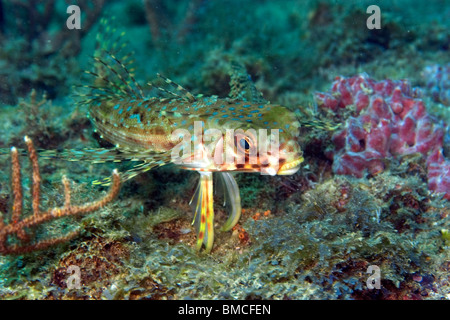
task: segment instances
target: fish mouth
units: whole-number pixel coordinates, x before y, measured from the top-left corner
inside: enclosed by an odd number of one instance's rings
[[[278,169],[277,175],[291,175],[295,173],[299,170],[300,166],[300,165],[304,160],[304,159],[301,155],[300,157],[293,161],[283,164],[279,170]]]

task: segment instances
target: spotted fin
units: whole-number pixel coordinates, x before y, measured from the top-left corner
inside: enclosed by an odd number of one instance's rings
[[[214,234],[213,225],[214,221],[213,196],[213,172],[199,172],[200,178],[190,204],[194,209],[194,218],[192,224],[195,225],[198,234],[197,245],[197,250],[200,250],[204,244],[206,253],[211,251],[214,239]],[[230,231],[237,223],[241,214],[241,202],[238,185],[231,173],[225,172],[216,173],[220,180],[220,185],[224,192],[224,205],[229,213],[229,217],[221,229],[223,231]]]
[[[213,246],[214,236],[213,224],[214,220],[213,199],[213,176],[212,172],[199,172],[200,178],[195,192],[189,204],[194,207],[194,218],[192,224],[196,226],[198,236],[197,241],[197,250],[200,250],[204,244],[206,254],[210,252]]]
[[[240,64],[233,62],[231,66],[230,77],[230,92],[229,97],[233,99],[248,101],[254,103],[264,104],[269,103],[263,97],[262,92],[258,91],[253,82],[245,67]]]

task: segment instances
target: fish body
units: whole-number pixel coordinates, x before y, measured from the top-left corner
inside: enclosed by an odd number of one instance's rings
[[[115,145],[119,149],[135,152],[145,152],[168,153],[180,144],[180,136],[174,135],[174,131],[184,131],[189,133],[193,143],[199,135],[195,135],[196,124],[200,125],[202,130],[201,134],[214,130],[216,134],[216,141],[210,142],[217,145],[225,140],[227,132],[243,131],[242,138],[257,150],[258,139],[257,135],[262,129],[269,136],[275,130],[279,138],[279,153],[278,164],[282,165],[272,174],[283,174],[283,170],[297,168],[302,158],[300,149],[296,140],[299,124],[292,112],[282,106],[269,104],[253,103],[227,98],[214,97],[203,97],[190,101],[173,98],[153,98],[107,100],[90,106],[89,116],[101,137]],[[210,165],[204,164],[193,165],[186,162],[182,168],[203,171],[232,171],[261,172],[261,168],[271,169],[269,161],[262,161],[257,153],[254,162],[244,161],[240,164],[232,163],[216,162]],[[221,147],[221,151],[226,152],[233,149]],[[249,130],[254,130],[256,134],[250,135]],[[199,141],[200,146],[204,141]],[[241,146],[237,143],[237,148]]]

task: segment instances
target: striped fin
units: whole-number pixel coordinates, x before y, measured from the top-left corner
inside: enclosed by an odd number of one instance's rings
[[[165,165],[171,162],[170,153],[143,152],[121,151],[115,149],[98,148],[94,149],[83,149],[81,150],[73,149],[58,151],[60,150],[37,150],[38,156],[42,159],[50,160],[85,161],[92,163],[118,162],[129,161],[138,161],[142,162],[125,171],[120,173],[121,181],[123,182],[131,179],[140,174],[150,170],[156,167]],[[101,180],[96,180],[91,183],[96,185],[109,186],[112,178],[108,177]],[[0,155],[5,154],[5,156],[10,149],[6,148],[0,148]],[[26,150],[18,149],[20,155],[26,156],[27,154]]]
[[[124,149],[119,150],[114,148],[110,149],[104,148],[97,148],[89,149],[84,149],[51,150],[37,150],[38,154],[41,158],[49,160],[56,159],[70,161],[85,161],[93,163],[118,162],[129,161],[146,161],[150,159],[158,161],[168,158],[170,159],[170,153],[147,152],[141,151],[137,152]]]
[[[223,189],[224,193],[224,205],[229,213],[229,217],[221,229],[223,231],[228,231],[232,229],[237,223],[241,215],[241,201],[238,184],[236,182],[232,174],[228,172],[219,172],[217,175],[222,183],[221,185]]]
[[[146,161],[142,163],[134,166],[130,169],[119,173],[120,178],[122,183],[133,178],[140,174],[148,171],[156,167],[161,166],[167,164],[167,162],[153,161]],[[108,186],[112,183],[111,177],[107,177],[105,178],[100,180],[96,180],[91,183],[95,185]]]
[[[298,119],[299,122],[302,127],[304,127],[322,130],[333,131],[337,130],[341,127],[341,123],[336,123],[330,120],[313,119],[301,120],[303,119]]]
[[[207,253],[211,251],[214,239],[214,232],[213,227],[214,223],[213,194],[213,172],[199,172],[200,178],[193,196],[189,204],[194,208],[194,218],[192,224],[196,227],[198,235],[197,244],[197,250],[199,250],[204,246]],[[225,196],[225,205],[230,215],[221,230],[224,231],[230,231],[237,223],[241,214],[241,201],[238,186],[233,176],[227,172],[220,172],[218,173]]]
[[[92,58],[94,61],[95,71],[86,71],[84,72],[94,78],[93,85],[79,85],[78,87],[84,88],[88,90],[88,92],[84,94],[80,94],[78,95],[85,98],[84,104],[89,97],[93,102],[97,102],[107,100],[114,98],[118,99],[122,98],[143,99],[145,95],[141,87],[124,63],[119,60],[115,55],[105,50],[105,55],[103,58],[97,57]]]
[[[306,106],[297,106],[295,113],[297,119],[302,127],[310,128],[319,130],[334,131],[341,127],[341,123],[338,123],[329,118],[319,119],[319,114],[317,110],[317,105],[310,104]]]
[[[158,73],[157,72],[157,76],[162,79],[168,84],[172,86],[178,91],[181,93],[179,94],[158,86],[156,86],[149,82],[148,85],[157,89],[161,91],[162,92],[183,100],[187,102],[194,102],[196,99],[196,97],[186,89],[180,85],[176,83],[170,79],[165,77]]]
[[[85,92],[77,93],[79,100],[79,104],[86,104],[91,105],[99,102],[116,98],[128,98],[141,99],[145,96],[141,87],[135,78],[134,57],[134,52],[126,52],[128,44],[124,38],[125,32],[120,33],[114,27],[114,17],[110,19],[101,19],[99,30],[96,40],[96,49],[93,58],[93,69],[84,73],[91,75],[91,79],[87,79],[88,84],[79,85],[76,87],[85,89]]]

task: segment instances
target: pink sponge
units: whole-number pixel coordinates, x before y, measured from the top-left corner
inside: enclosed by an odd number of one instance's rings
[[[450,198],[449,173],[450,162],[443,157],[442,150],[444,131],[444,124],[437,121],[428,114],[422,100],[415,97],[415,92],[406,80],[390,80],[376,81],[364,74],[350,78],[337,77],[333,83],[330,92],[319,92],[314,95],[318,106],[334,111],[344,124],[342,128],[333,135],[334,149],[326,153],[333,161],[333,171],[337,174],[352,175],[360,178],[366,173],[375,174],[383,170],[386,159],[400,155],[419,153],[427,158],[428,180],[430,190],[445,193],[446,198]]]
[[[435,101],[443,104],[450,107],[450,63],[449,63],[445,65],[434,65],[428,66],[423,70],[421,75],[425,79],[426,83],[426,87],[427,91]]]
[[[427,160],[428,179],[428,183],[429,189],[440,193],[444,193],[447,200],[450,200],[450,161],[446,160],[442,154],[442,149],[436,148],[429,156]]]

